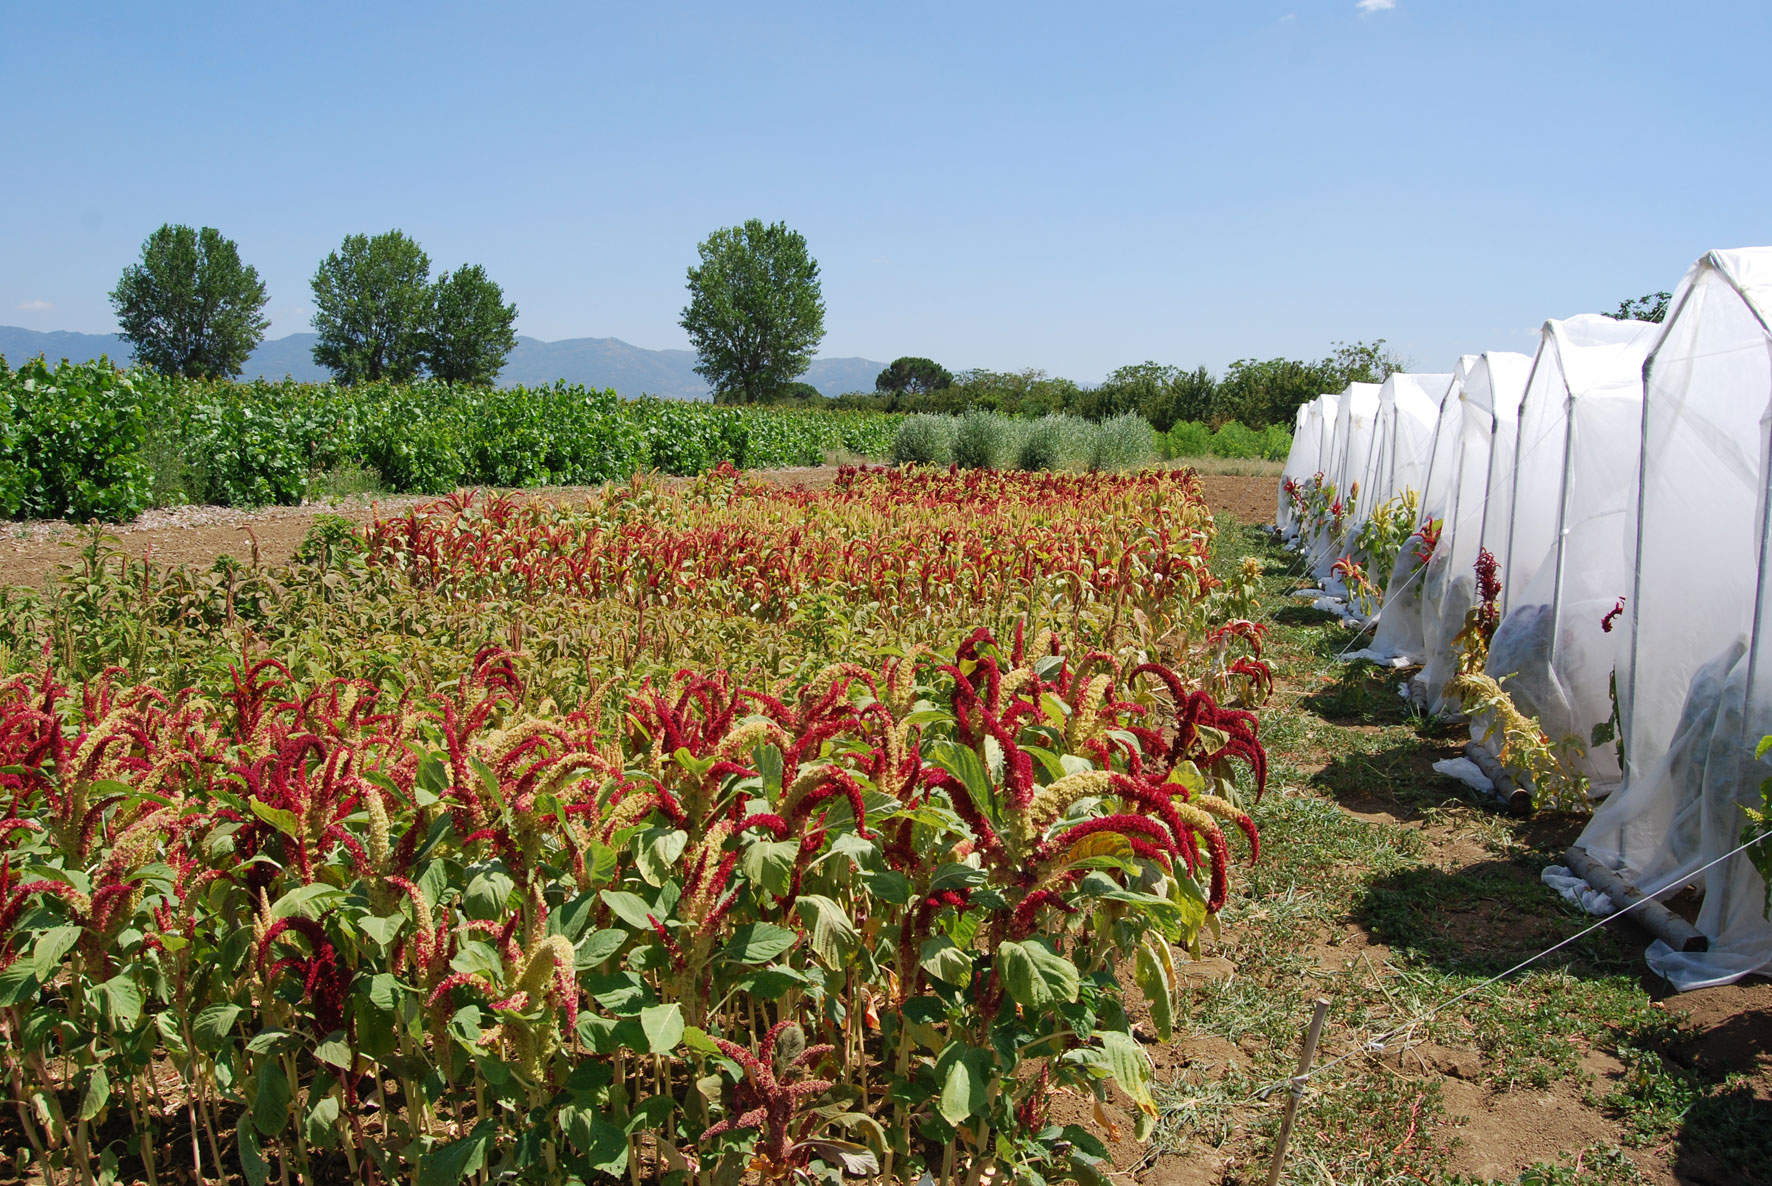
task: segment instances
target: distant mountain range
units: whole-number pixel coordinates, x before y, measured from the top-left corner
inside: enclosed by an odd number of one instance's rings
[[[687,400],[709,399],[707,383],[694,371],[695,353],[684,349],[647,350],[614,338],[578,338],[547,342],[521,335],[499,378],[501,385],[546,385],[559,379],[596,388],[611,387],[626,398],[645,394]],[[41,353],[51,360],[86,361],[105,355],[124,365],[132,358],[131,348],[117,336],[62,331],[42,332],[0,325],[0,353],[14,366]],[[242,377],[321,382],[331,374],[312,361],[313,333],[298,333],[265,341],[249,356]],[[884,363],[858,358],[816,358],[803,379],[828,397],[854,391],[871,391]]]

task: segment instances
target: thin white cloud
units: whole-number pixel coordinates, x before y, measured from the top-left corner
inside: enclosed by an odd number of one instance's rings
[[[54,307],[50,302],[40,299],[30,299],[17,306],[18,311],[31,312],[48,311]]]
[[[1394,9],[1396,5],[1396,0],[1357,0],[1356,7],[1361,13],[1366,14]]]

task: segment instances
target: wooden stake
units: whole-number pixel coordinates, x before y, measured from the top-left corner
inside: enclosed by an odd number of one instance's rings
[[[1297,1070],[1292,1081],[1267,1181],[1268,1186],[1277,1186],[1282,1170],[1298,1102],[1304,1091],[1306,1074],[1310,1069],[1330,1004],[1327,999],[1318,999],[1304,1042]]]

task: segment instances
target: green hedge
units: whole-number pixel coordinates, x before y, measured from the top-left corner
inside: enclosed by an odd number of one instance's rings
[[[0,515],[127,520],[152,505],[198,501],[243,506],[299,503],[338,470],[365,469],[374,485],[396,492],[439,493],[464,485],[522,486],[601,483],[645,470],[692,476],[727,461],[748,469],[820,464],[829,452],[884,459],[903,415],[716,405],[646,398],[628,402],[612,392],[562,383],[540,388],[477,388],[435,383],[357,385],[199,382],[115,369],[104,361],[48,367],[40,358],[13,370],[0,365]]]
[[[1292,436],[1282,425],[1271,425],[1262,430],[1254,430],[1234,420],[1223,423],[1216,431],[1200,421],[1178,421],[1162,439],[1162,451],[1166,457],[1175,458],[1214,456],[1228,458],[1285,460],[1291,448]]]
[[[975,409],[958,416],[918,413],[903,419],[889,450],[892,461],[902,464],[955,464],[963,468],[1042,470],[1050,469],[1113,470],[1137,468],[1157,459],[1156,435],[1140,414],[1128,413],[1095,422],[1071,414],[1053,413],[1034,418],[1021,418]]]

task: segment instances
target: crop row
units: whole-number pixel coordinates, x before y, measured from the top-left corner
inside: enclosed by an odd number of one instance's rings
[[[181,1164],[210,1179],[599,1181],[625,1177],[718,1183],[859,1175],[1099,1180],[1105,1151],[1094,1134],[1052,1118],[1054,1092],[1122,1089],[1149,1122],[1150,1071],[1121,999],[1135,980],[1168,1037],[1180,958],[1234,890],[1233,850],[1257,844],[1242,804],[1262,790],[1266,762],[1249,705],[1265,692],[1259,632],[1245,621],[1252,573],[1221,585],[1205,567],[1213,530],[1190,474],[1044,475],[848,470],[828,489],[778,488],[723,469],[686,485],[638,479],[572,505],[459,496],[359,530],[323,523],[287,569],[224,561],[204,575],[123,559],[96,536],[57,589],[0,603],[0,1048],[31,1154],[49,1182],[97,1180],[107,1162],[148,1177]]]
[[[574,385],[496,389],[431,383],[340,386],[281,382],[223,383],[170,379],[143,371],[120,372],[102,361],[51,368],[38,359],[12,371],[0,363],[0,512],[14,516],[125,521],[150,506],[194,501],[243,506],[298,503],[312,494],[352,481],[398,492],[443,493],[471,483],[507,487],[599,484],[647,470],[690,476],[724,463],[758,469],[821,464],[830,453],[884,458],[900,417],[886,414],[733,407],[653,399],[630,400]]]

